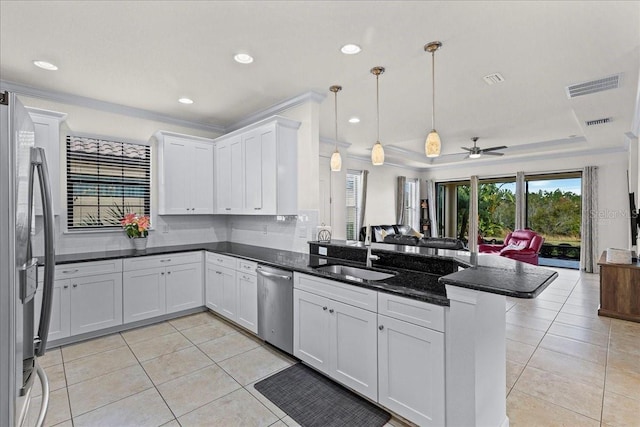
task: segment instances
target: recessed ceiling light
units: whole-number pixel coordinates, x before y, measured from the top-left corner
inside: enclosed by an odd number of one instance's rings
[[[361,122],[359,121],[361,120],[357,117],[351,117],[348,121],[353,124]]]
[[[341,47],[341,52],[348,55],[352,55],[357,54],[361,52],[361,47],[355,44],[345,44],[345,45]]]
[[[192,104],[195,102],[192,99],[184,97],[182,97],[178,99],[179,102],[183,104]]]
[[[243,53],[239,53],[234,56],[234,60],[239,63],[244,64],[249,64],[253,62],[254,58],[251,56],[247,54]]]
[[[52,71],[58,70],[57,66],[49,62],[40,60],[36,60],[32,63],[36,66],[42,69]]]

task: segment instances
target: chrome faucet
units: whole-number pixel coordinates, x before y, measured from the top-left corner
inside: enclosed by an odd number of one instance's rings
[[[371,250],[371,227],[372,226],[368,225],[366,230],[364,243],[367,248],[366,263],[366,267],[371,269],[372,265],[372,261],[375,260],[380,260],[379,256],[375,255],[372,255]]]
[[[370,243],[367,247],[367,253],[366,266],[367,268],[371,268],[372,266],[372,261],[374,260],[378,260],[381,258],[380,257],[376,255],[372,255],[371,250],[371,248]]]

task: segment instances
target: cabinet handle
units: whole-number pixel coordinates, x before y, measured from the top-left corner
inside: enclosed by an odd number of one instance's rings
[[[167,274],[170,275],[171,273],[172,272],[168,271]]]
[[[195,211],[195,208],[191,208],[191,211]]]
[[[73,284],[73,286],[72,284],[73,288],[77,288],[78,286],[78,284]]]
[[[381,331],[385,328],[383,327],[385,326],[381,325],[377,328]]]
[[[68,289],[69,286],[68,285],[64,285],[63,288],[64,289]]]
[[[225,208],[225,210],[229,211],[232,209],[230,208]]]
[[[216,274],[222,274],[222,272],[218,271],[216,271]]]
[[[323,309],[325,311],[326,311],[328,307],[324,306]]]
[[[161,275],[164,275],[166,273],[162,272],[161,271]]]
[[[160,262],[162,263],[167,262],[171,262],[171,259],[161,259]]]
[[[71,270],[63,270],[62,273],[66,274],[70,274],[75,273],[79,271],[78,269],[75,269]]]
[[[254,207],[254,210],[261,210],[261,207]]]
[[[332,313],[334,312],[334,309],[330,309],[329,312]]]

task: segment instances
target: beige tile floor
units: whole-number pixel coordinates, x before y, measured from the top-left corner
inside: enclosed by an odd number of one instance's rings
[[[189,316],[48,351],[41,361],[49,377],[51,393],[47,425],[70,426],[296,426],[295,422],[256,391],[253,386],[257,381],[291,365],[293,360],[209,312]],[[512,426],[640,426],[640,324],[598,317],[598,276],[558,268],[559,278],[535,300],[507,299],[507,410]],[[401,422],[393,419],[390,425],[401,426]],[[39,407],[37,396],[32,406]],[[30,413],[30,426],[35,417]]]

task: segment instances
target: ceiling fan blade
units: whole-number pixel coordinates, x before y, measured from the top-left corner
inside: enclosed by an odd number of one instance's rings
[[[504,154],[505,153],[497,152],[487,152],[483,151],[482,154],[483,155],[499,156],[503,156]]]
[[[486,152],[498,150],[509,148],[506,146],[495,146],[497,147],[492,147],[484,149],[481,149],[482,152]]]
[[[460,148],[462,149],[470,152],[473,151],[471,148],[463,147]]]

